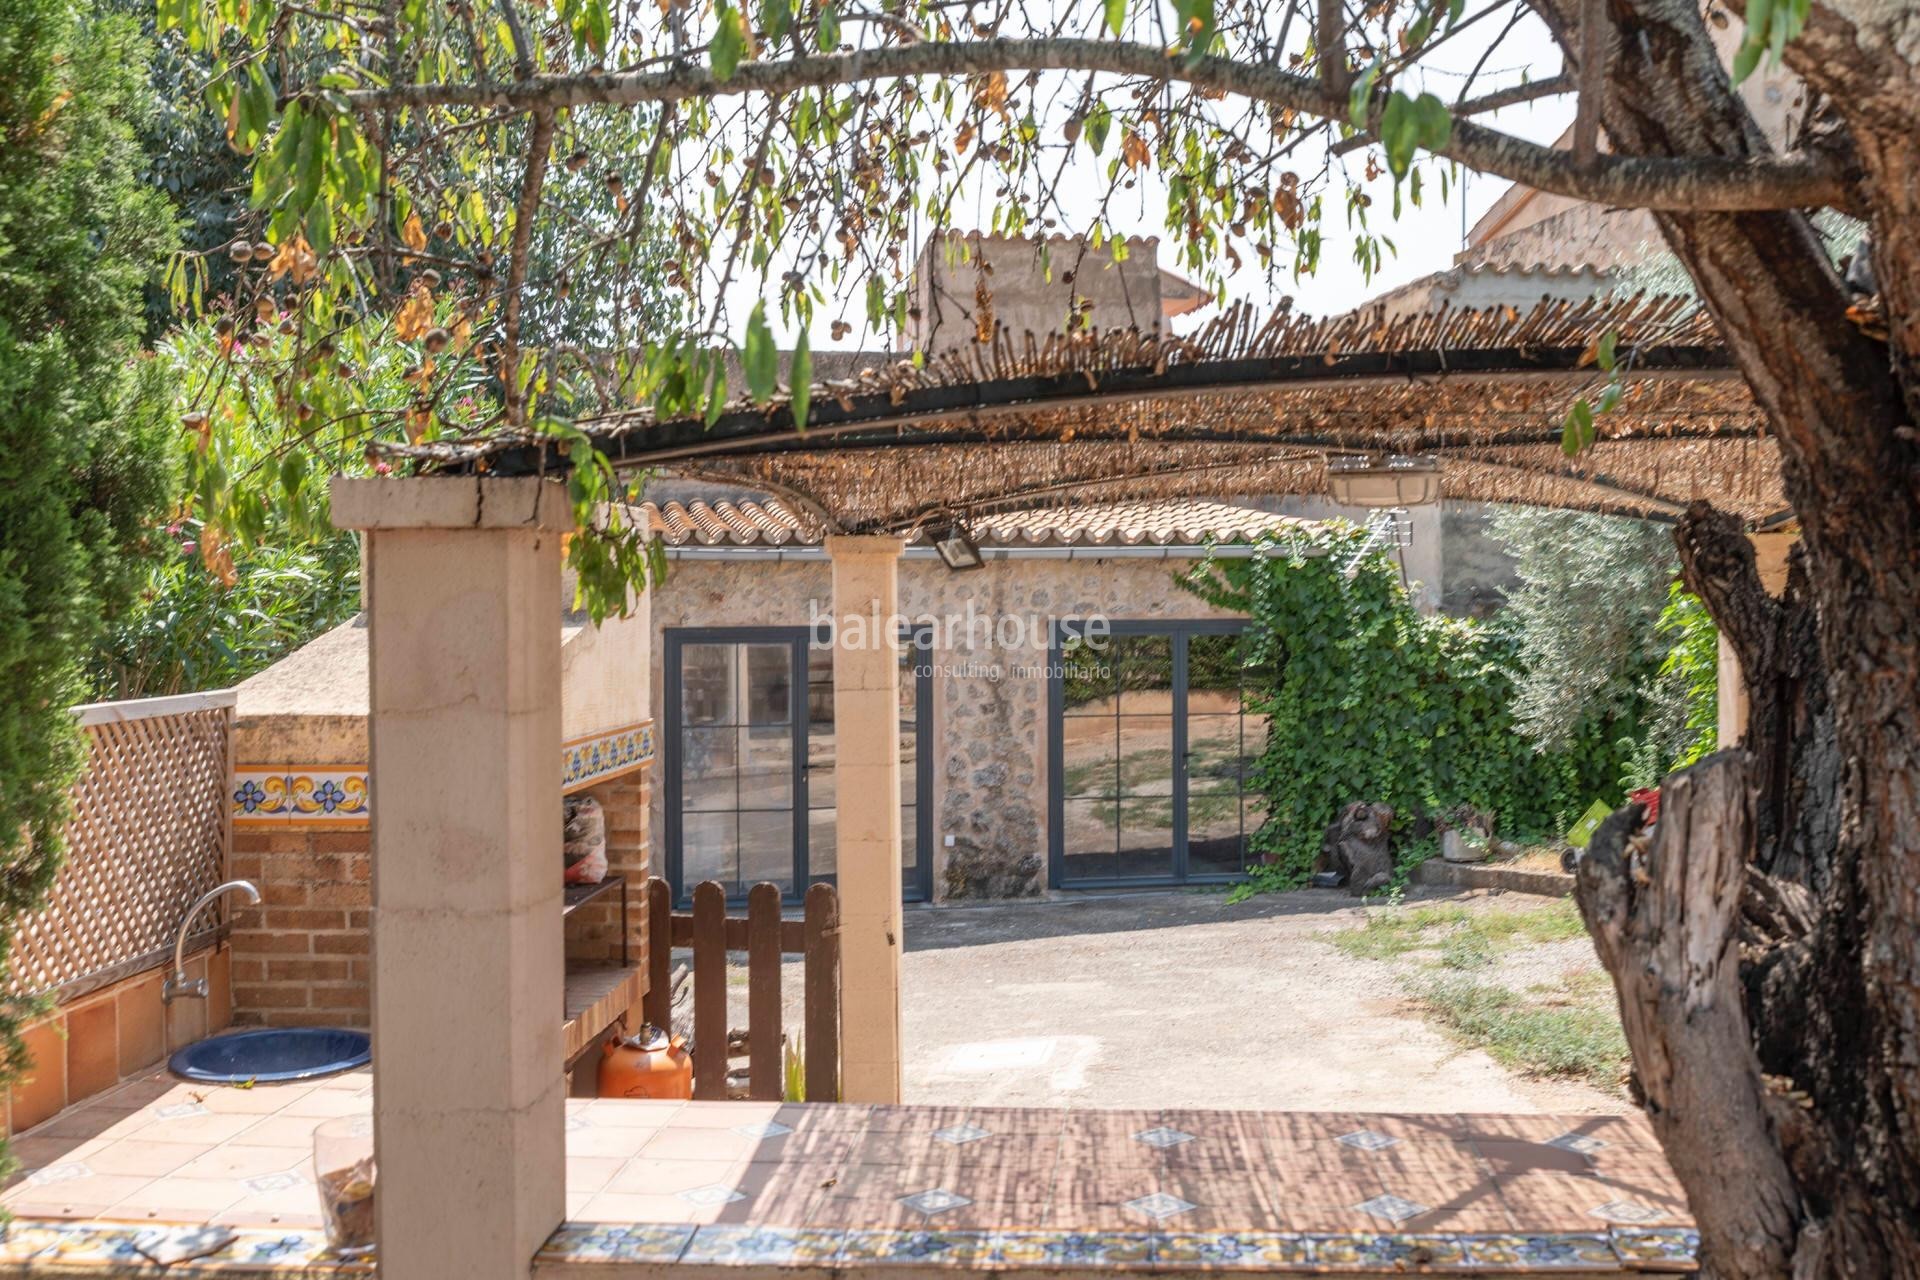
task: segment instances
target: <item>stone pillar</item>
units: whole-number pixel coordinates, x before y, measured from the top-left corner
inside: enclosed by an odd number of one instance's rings
[[[367,532],[370,612],[370,735],[373,865],[372,1004],[380,1262],[384,1274],[517,1280],[530,1276],[532,1255],[564,1217],[564,1149],[560,619],[557,615],[562,535],[572,524],[565,486],[537,479],[338,479],[332,483],[334,523]]]
[[[832,564],[834,635],[833,661],[836,752],[837,844],[842,954],[843,1099],[852,1102],[898,1103],[901,1089],[900,984],[902,860],[899,741],[899,642],[895,631],[901,539],[890,536],[831,536],[825,542]]]

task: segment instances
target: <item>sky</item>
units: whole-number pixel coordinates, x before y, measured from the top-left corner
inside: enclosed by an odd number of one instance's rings
[[[1315,315],[1342,312],[1383,291],[1448,267],[1464,242],[1464,232],[1509,188],[1506,179],[1461,171],[1465,186],[1453,185],[1447,204],[1440,203],[1435,173],[1428,172],[1422,207],[1405,204],[1397,222],[1390,217],[1393,182],[1385,173],[1366,188],[1373,199],[1374,231],[1392,239],[1398,249],[1369,280],[1352,258],[1354,238],[1345,225],[1338,198],[1327,201],[1332,213],[1322,224],[1323,246],[1319,271],[1294,282],[1290,270],[1278,272],[1271,288],[1262,272],[1249,268],[1230,278],[1229,301],[1250,300],[1266,308],[1291,295],[1295,310]],[[1560,72],[1560,56],[1544,29],[1530,18],[1512,33],[1475,82],[1474,96],[1528,79],[1541,80]],[[1478,122],[1547,144],[1564,132],[1573,119],[1572,97],[1541,100],[1477,118]],[[1178,246],[1168,242],[1159,218],[1165,200],[1156,182],[1142,181],[1131,204],[1117,199],[1109,210],[1119,232],[1161,238],[1160,264],[1180,274]],[[1456,42],[1437,50],[1422,79],[1401,84],[1409,93],[1427,89],[1449,102],[1458,94],[1461,80],[1486,47],[1473,33],[1463,33]],[[850,306],[843,314],[833,307],[818,310],[808,338],[814,349],[875,349],[889,342],[860,325],[862,307]],[[1090,215],[1105,181],[1104,165],[1082,146],[1063,183],[1068,217],[1057,230],[1075,234],[1073,193]],[[741,339],[745,318],[760,295],[758,281],[742,281],[727,290],[728,309],[734,340]],[[988,194],[955,203],[952,226],[961,231],[988,228],[991,212]],[[1321,169],[1319,149],[1302,147],[1298,154],[1302,180]],[[796,335],[768,306],[779,345],[791,346]],[[1174,324],[1176,330],[1203,323],[1218,310],[1208,306]],[[841,314],[856,326],[838,341],[829,332],[830,321]],[[1352,173],[1363,173],[1366,153],[1358,150],[1343,158]]]

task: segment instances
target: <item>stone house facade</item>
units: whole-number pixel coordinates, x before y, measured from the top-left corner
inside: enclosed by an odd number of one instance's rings
[[[936,901],[1030,896],[1074,879],[1054,828],[1072,806],[1153,811],[1145,839],[1173,853],[1173,775],[1156,762],[1173,747],[1176,718],[1199,707],[1174,704],[1173,634],[1231,635],[1240,620],[1207,604],[1176,581],[1216,544],[1222,554],[1249,554],[1262,538],[1311,541],[1315,522],[1236,505],[1186,500],[1030,511],[983,519],[974,531],[986,562],[976,570],[950,570],[923,540],[909,544],[900,567],[900,609],[914,642],[903,658],[903,818],[908,896]],[[650,501],[644,510],[669,547],[670,573],[651,595],[653,705],[660,711],[661,766],[650,835],[666,873],[684,894],[697,879],[717,878],[740,893],[754,879],[825,875],[832,817],[818,812],[831,767],[830,700],[821,689],[823,662],[810,660],[807,696],[787,696],[806,652],[830,613],[831,568],[816,532],[777,499]],[[1142,656],[1140,687],[1119,696],[1116,727],[1109,731],[1090,713],[1117,701],[1099,698],[1062,708],[1061,629],[1098,616],[1134,633],[1115,641]],[[1125,752],[1145,781],[1117,777],[1113,796],[1081,801],[1055,746],[1060,729]],[[1212,872],[1174,866],[1171,856],[1145,860],[1143,883],[1207,879]],[[713,709],[713,672],[730,670],[737,686],[722,702],[755,704],[746,712]],[[784,877],[795,844],[806,850]],[[790,708],[811,724],[792,726]]]

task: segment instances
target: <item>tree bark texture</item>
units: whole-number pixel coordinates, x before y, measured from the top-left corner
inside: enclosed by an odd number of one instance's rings
[[[1649,1106],[1702,1225],[1702,1268],[1718,1276],[1920,1276],[1920,440],[1913,431],[1920,335],[1920,108],[1910,35],[1894,40],[1910,9],[1817,2],[1807,35],[1788,58],[1843,124],[1838,141],[1857,163],[1885,316],[1884,332],[1854,322],[1847,292],[1808,218],[1797,212],[1657,212],[1657,225],[1695,281],[1770,422],[1803,538],[1784,603],[1767,599],[1723,527],[1696,517],[1680,533],[1689,578],[1750,669],[1754,758],[1750,815],[1658,834],[1654,846],[1726,886],[1728,856],[1743,860],[1738,895],[1747,1052],[1730,1058],[1723,1012],[1696,1022],[1662,1013],[1678,997],[1641,971],[1671,976],[1671,955],[1717,955],[1725,913],[1666,908],[1660,918],[1688,942],[1619,924],[1627,854],[1582,873],[1581,899],[1603,941],[1646,1081]],[[1694,0],[1612,0],[1621,53],[1609,66],[1603,123],[1615,149],[1633,154],[1759,156],[1767,146],[1726,76]],[[1713,1083],[1755,1097],[1729,1077],[1754,1072],[1770,1147],[1713,1170],[1689,1153],[1718,1150],[1726,1118],[1696,1104]],[[1535,0],[1569,49],[1579,0]],[[1809,668],[1809,631],[1818,641],[1823,680]],[[1775,1159],[1790,1175],[1792,1197],[1778,1193]],[[1669,892],[1657,864],[1645,892]]]

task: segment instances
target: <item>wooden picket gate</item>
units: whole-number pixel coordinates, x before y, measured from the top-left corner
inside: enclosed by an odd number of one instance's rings
[[[803,956],[804,1007],[802,1053],[805,1098],[812,1101],[837,1101],[840,1095],[840,948],[837,894],[831,885],[815,884],[806,893],[803,919],[784,919],[780,889],[769,882],[756,885],[749,891],[746,916],[728,916],[725,888],[709,880],[694,887],[691,913],[674,913],[672,888],[657,876],[649,880],[647,896],[649,985],[643,1008],[648,1023],[671,1027],[673,987],[671,954],[674,947],[692,950],[694,1098],[724,1101],[730,1060],[727,973],[729,952],[747,954],[749,1020],[746,1035],[750,1100],[781,1100],[785,1093],[782,962],[785,955]]]

